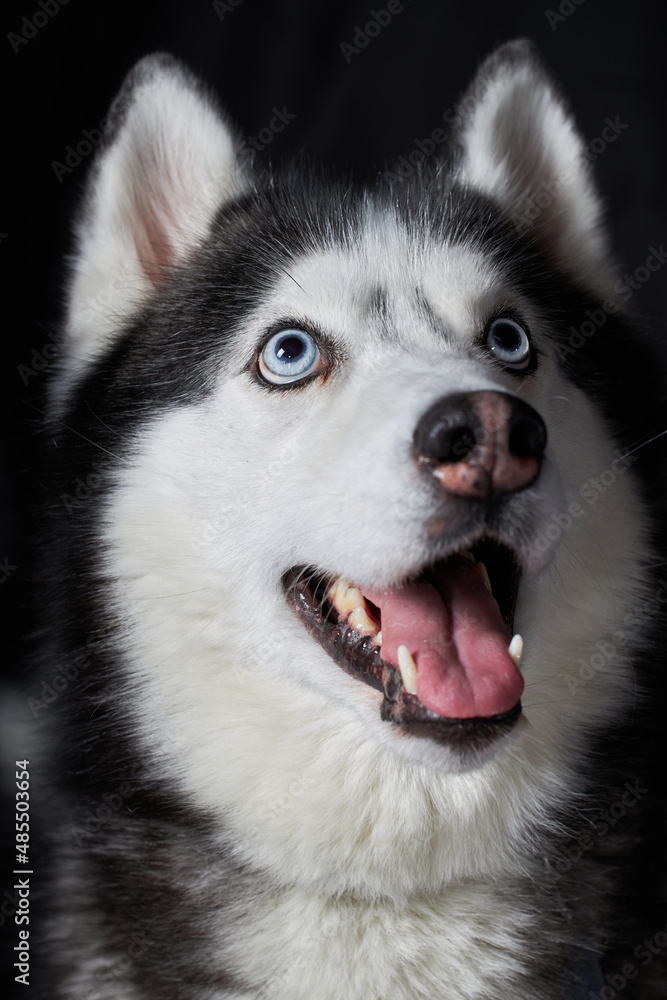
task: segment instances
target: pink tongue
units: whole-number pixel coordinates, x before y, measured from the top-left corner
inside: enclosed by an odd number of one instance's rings
[[[417,696],[426,707],[441,716],[452,719],[495,716],[507,712],[517,704],[523,689],[523,678],[507,651],[509,637],[496,602],[472,564],[464,559],[451,560],[438,576],[438,589],[428,582],[415,582],[391,591],[362,590],[363,595],[382,611],[382,658],[398,668],[398,646],[404,644],[417,664]]]

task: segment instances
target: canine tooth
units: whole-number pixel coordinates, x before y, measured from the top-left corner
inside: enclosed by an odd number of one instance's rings
[[[382,644],[382,632],[380,631],[374,636],[374,642],[379,646],[383,645]]]
[[[493,594],[489,575],[486,567],[483,562],[475,562],[475,568],[478,573],[482,578],[489,592]]]
[[[397,652],[399,668],[404,685],[409,694],[417,695],[417,668],[414,660],[408,649],[405,645],[399,645]]]
[[[521,662],[524,646],[523,637],[519,634],[515,634],[510,643],[508,649],[508,653],[518,668]]]
[[[464,558],[474,563],[475,563],[475,560],[470,550],[469,549],[461,551],[460,555]]]
[[[354,608],[348,619],[348,624],[357,631],[367,634],[376,633],[377,627],[367,614],[365,607],[360,605]],[[363,601],[363,597],[360,599]]]

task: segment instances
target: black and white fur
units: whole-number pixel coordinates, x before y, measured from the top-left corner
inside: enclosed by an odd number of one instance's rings
[[[663,611],[644,613],[659,587],[660,546],[646,441],[662,429],[656,365],[645,337],[617,310],[583,346],[568,351],[570,328],[616,294],[599,202],[571,115],[526,42],[503,46],[484,64],[469,93],[453,154],[404,181],[384,178],[371,190],[294,171],[275,175],[244,159],[237,135],[190,73],[168,56],[150,56],[135,67],[111,111],[116,128],[93,168],[80,218],[69,292],[64,365],[52,388],[51,502],[47,530],[44,679],[76,663],[79,673],[45,715],[55,790],[51,911],[43,932],[51,959],[42,996],[55,1000],[501,1000],[572,1000],[633,963],[624,998],[666,997],[661,954],[644,965],[633,950],[667,924],[651,845],[659,841],[650,761]],[[306,630],[286,602],[280,579],[292,565],[314,565],[379,588],[407,579],[453,546],[432,531],[436,500],[421,484],[409,451],[415,426],[428,407],[449,392],[497,390],[527,401],[548,427],[548,443],[538,487],[517,495],[513,532],[524,561],[515,626],[525,639],[523,718],[512,739],[466,758],[432,740],[408,736],[379,716],[380,693],[343,671]],[[327,376],[285,389],[262,386],[252,365],[266,334],[285,321],[323,332],[334,358]],[[505,370],[479,340],[491,317],[508,309],[525,317],[538,363],[528,375]],[[602,836],[595,820],[639,780],[638,803]],[[541,552],[535,543],[575,500],[584,511]],[[616,654],[583,681],[578,670],[621,629]],[[582,499],[581,487],[613,466],[616,480],[594,503]]]

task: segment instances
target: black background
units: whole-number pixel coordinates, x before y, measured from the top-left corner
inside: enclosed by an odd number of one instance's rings
[[[386,6],[386,0],[234,0],[237,6],[209,2],[135,3],[69,0],[48,17],[37,0],[5,4],[0,48],[4,73],[3,182],[0,253],[5,278],[0,471],[0,594],[2,605],[3,697],[15,715],[12,692],[20,676],[21,637],[27,628],[31,562],[26,543],[29,504],[40,492],[36,455],[45,376],[20,377],[19,366],[31,367],[57,329],[62,306],[63,260],[69,245],[69,219],[81,193],[92,155],[59,178],[52,167],[100,123],[126,72],[140,56],[162,48],[180,56],[216,90],[243,134],[252,137],[268,125],[276,107],[296,116],[260,155],[276,159],[305,150],[311,159],[369,175],[441,126],[443,113],[454,106],[481,61],[498,43],[517,36],[531,36],[569,99],[587,143],[601,135],[607,116],[628,125],[596,160],[595,171],[608,206],[611,235],[622,272],[632,273],[667,237],[664,184],[666,169],[664,37],[660,3],[607,0],[464,3],[404,0],[403,9],[358,53],[345,58],[340,43],[353,43],[355,32]],[[667,303],[667,275],[658,270],[629,303],[662,336]],[[10,768],[24,752],[4,713],[1,768]],[[11,884],[12,854],[0,870],[0,903]],[[0,905],[11,939],[16,944],[15,927]],[[44,0],[49,12],[58,0]]]

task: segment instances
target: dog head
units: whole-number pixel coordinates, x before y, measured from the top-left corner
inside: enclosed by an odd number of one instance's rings
[[[624,703],[633,681],[625,655],[615,655],[581,684],[577,672],[639,599],[644,525],[609,403],[585,390],[593,372],[611,373],[614,351],[569,347],[570,328],[613,292],[614,279],[584,148],[564,104],[526,43],[511,43],[487,60],[461,106],[454,153],[405,180],[387,173],[371,191],[338,181],[326,185],[298,172],[268,175],[245,159],[237,136],[191,76],[166,56],[140,62],[111,112],[116,128],[94,171],[81,223],[70,297],[68,362],[52,404],[68,425],[104,447],[104,501],[82,514],[83,536],[103,537],[105,565],[89,574],[111,581],[117,613],[115,645],[133,667],[125,672],[146,742],[158,755],[177,745],[177,767],[202,799],[246,816],[257,787],[320,765],[349,783],[348,758],[366,762],[358,797],[383,775],[415,767],[421,782],[476,781],[480,773],[513,775],[514,790],[554,789],[596,725],[608,722]],[[628,335],[625,320],[610,314],[603,334],[610,345]],[[587,501],[585,488],[606,472],[614,488]]]

